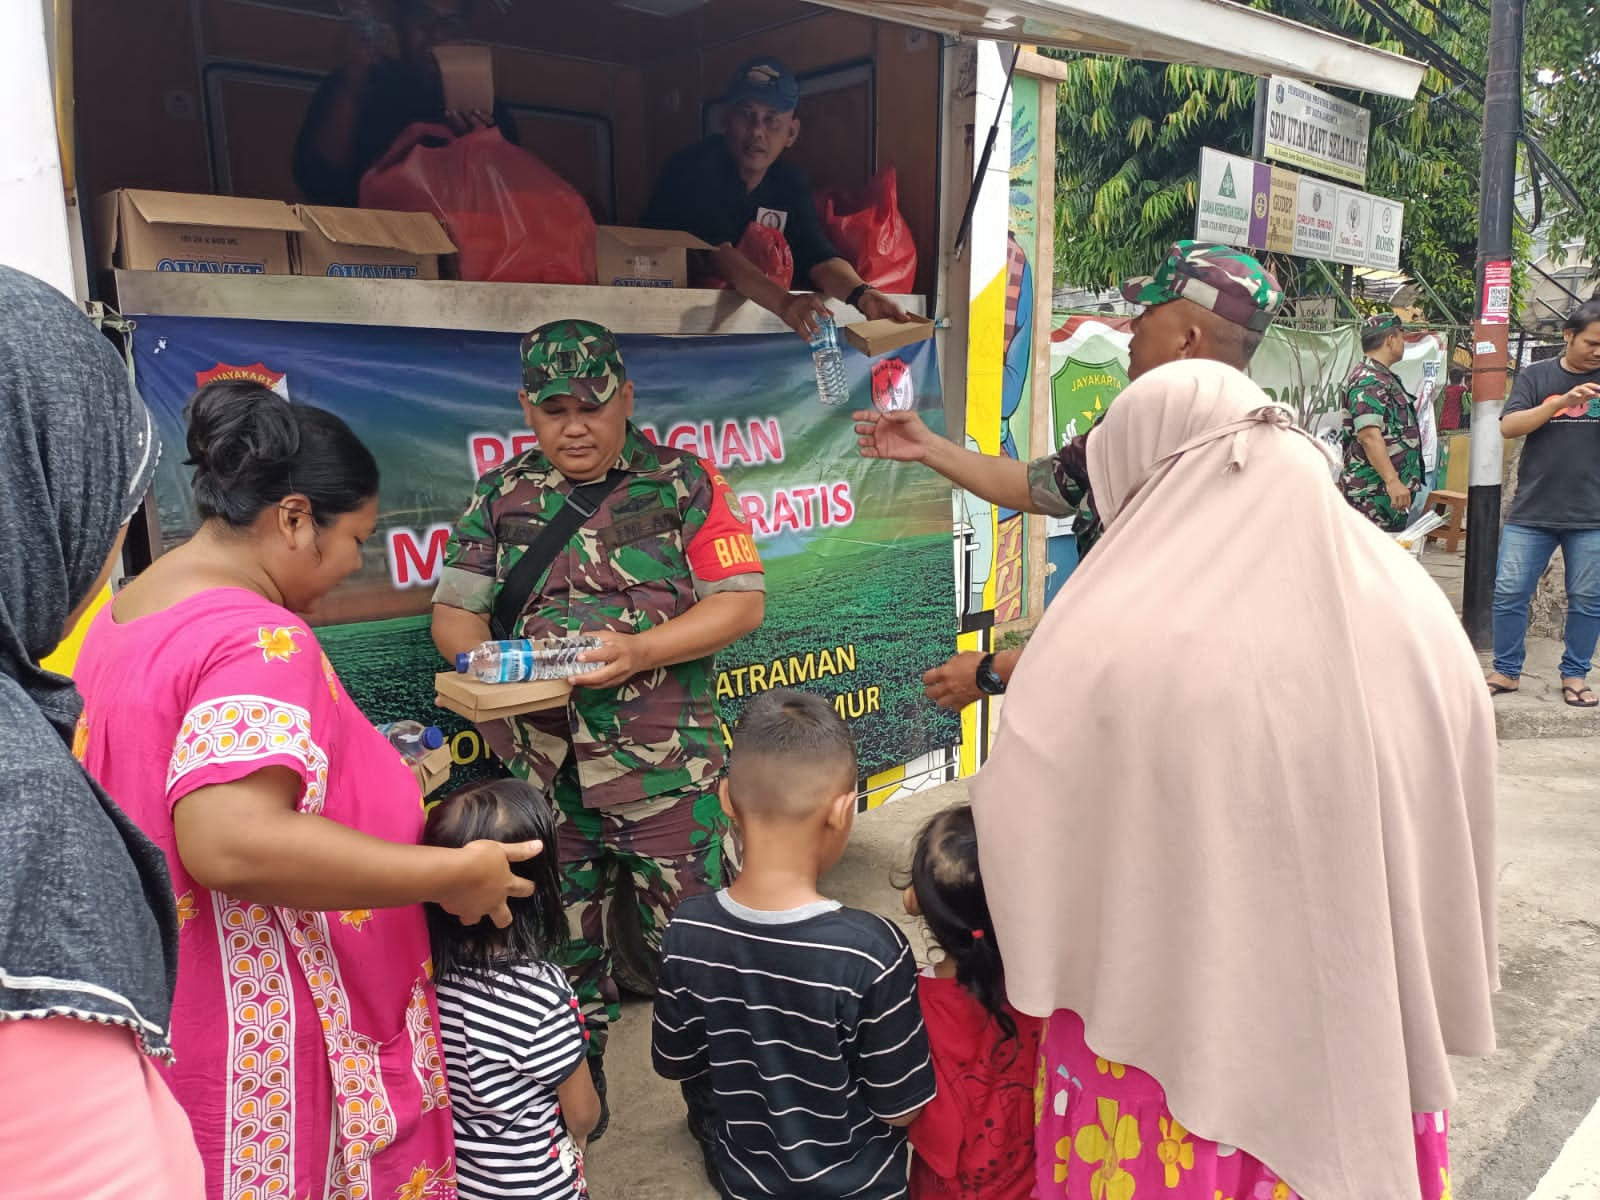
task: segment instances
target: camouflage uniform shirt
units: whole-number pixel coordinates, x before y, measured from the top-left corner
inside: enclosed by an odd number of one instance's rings
[[[1387,532],[1398,532],[1405,527],[1407,512],[1395,513],[1383,480],[1369,462],[1358,435],[1362,429],[1377,428],[1382,435],[1392,464],[1401,482],[1415,494],[1424,484],[1421,431],[1414,403],[1393,371],[1367,357],[1354,367],[1346,383],[1347,400],[1343,429],[1344,461],[1340,476],[1340,488],[1350,504]]]
[[[1074,516],[1073,530],[1080,560],[1091,550],[1104,532],[1090,488],[1086,457],[1087,433],[1070,439],[1057,453],[1034,459],[1026,466],[1032,509],[1047,516],[1062,518]],[[1103,417],[1102,413],[1095,418],[1095,427]]]
[[[629,474],[555,559],[513,629],[514,636],[540,638],[603,628],[630,635],[663,624],[717,591],[764,591],[764,579],[749,525],[736,497],[716,469],[688,452],[653,444],[630,424],[619,464]],[[512,721],[515,755],[506,763],[515,773],[549,788],[569,753],[573,754],[586,808],[609,808],[715,779],[727,758],[714,694],[715,660],[709,657],[642,673],[615,689],[576,688],[568,708],[531,713]],[[541,529],[561,509],[571,485],[536,448],[485,474],[450,540],[434,602],[488,615],[499,587]]]

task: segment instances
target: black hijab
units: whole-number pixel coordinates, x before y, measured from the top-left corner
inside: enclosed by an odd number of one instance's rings
[[[0,1019],[63,1016],[127,1026],[150,1054],[165,1054],[176,960],[176,911],[164,858],[76,762],[70,749],[82,703],[71,681],[44,670],[39,661],[55,647],[73,610],[89,595],[122,527],[132,517],[153,476],[159,445],[149,416],[114,348],[70,301],[39,280],[0,265],[0,553],[0,724],[6,735],[0,758]]]

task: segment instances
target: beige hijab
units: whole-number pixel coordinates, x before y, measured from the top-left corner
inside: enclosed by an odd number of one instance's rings
[[[1095,1053],[1145,1069],[1164,1086],[1172,1113],[1196,1135],[1253,1153],[1309,1200],[1397,1200],[1418,1195],[1411,1113],[1446,1109],[1455,1097],[1446,1054],[1486,1055],[1495,1048],[1489,997],[1497,982],[1493,842],[1495,725],[1476,660],[1445,597],[1413,560],[1345,504],[1331,484],[1324,454],[1245,375],[1217,363],[1186,361],[1151,372],[1122,393],[1087,446],[1091,481],[1108,533],[1048,609],[1010,684],[992,757],[971,785],[984,875],[1014,1005],[1037,1016],[1068,1008],[1082,1016]]]

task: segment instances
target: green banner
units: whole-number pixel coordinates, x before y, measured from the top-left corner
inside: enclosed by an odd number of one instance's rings
[[[757,693],[792,686],[828,696],[853,727],[865,773],[889,769],[959,741],[959,722],[924,699],[919,676],[954,651],[954,563],[949,485],[923,467],[861,459],[848,409],[821,405],[810,355],[794,336],[668,338],[623,335],[619,341],[637,393],[635,420],[650,438],[695,453],[725,475],[751,520],[766,570],[768,604],[763,626],[719,656],[717,693],[728,725]],[[479,475],[534,444],[521,422],[516,335],[141,315],[132,339],[138,384],[156,414],[167,447],[156,488],[163,539],[169,546],[191,535],[196,522],[184,467],[182,408],[199,383],[227,374],[257,379],[294,399],[341,415],[375,453],[382,473],[378,535],[364,568],[329,595],[318,614],[318,636],[352,695],[373,721],[442,716],[433,704],[433,675],[445,666],[430,642],[428,613],[447,538]],[[932,341],[874,360],[845,353],[854,407],[915,408],[939,423],[943,409]],[[458,765],[470,767],[485,755],[477,733],[454,722],[452,745]]]

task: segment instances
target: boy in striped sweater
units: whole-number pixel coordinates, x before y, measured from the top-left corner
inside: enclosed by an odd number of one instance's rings
[[[653,1063],[658,1074],[683,1083],[691,1126],[705,1153],[708,1173],[723,1199],[789,1197],[891,1200],[907,1196],[907,1127],[934,1095],[935,1083],[917,997],[916,964],[903,933],[886,919],[821,896],[817,880],[840,859],[854,822],[858,762],[850,732],[829,703],[818,696],[774,689],[753,700],[735,729],[729,773],[721,787],[722,803],[743,834],[744,869],[729,889],[684,901],[665,933],[653,1030]]]

